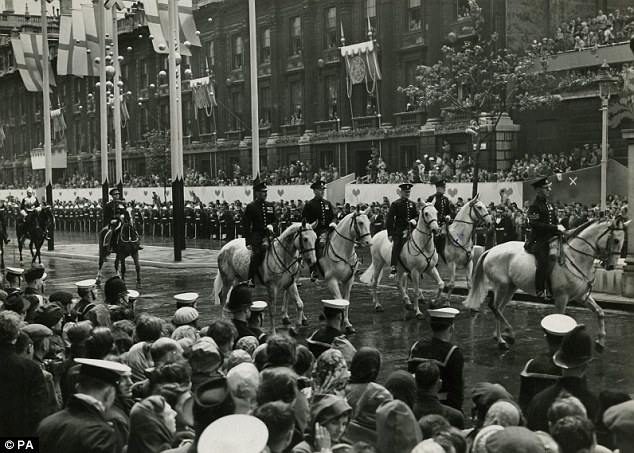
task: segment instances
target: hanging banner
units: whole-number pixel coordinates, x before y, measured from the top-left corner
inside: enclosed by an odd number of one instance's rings
[[[367,87],[371,81],[372,89],[368,88],[368,92],[374,92],[376,81],[382,79],[382,75],[379,67],[376,48],[373,41],[366,41],[364,42],[340,47],[341,55],[344,59],[346,67],[348,86],[348,96],[350,97],[352,93],[352,86],[356,84],[365,83]]]
[[[213,113],[213,107],[217,106],[217,103],[213,86],[210,80],[210,77],[201,77],[203,78],[192,79],[190,82],[190,86],[192,90],[192,99],[194,107],[194,114],[196,119],[198,119],[198,110],[204,109],[208,117]]]

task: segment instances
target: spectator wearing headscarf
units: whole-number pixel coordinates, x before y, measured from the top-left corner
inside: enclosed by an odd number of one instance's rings
[[[375,447],[377,442],[376,421],[376,410],[383,404],[394,399],[391,394],[384,386],[370,381],[366,386],[364,391],[353,411],[353,417],[347,427],[343,438],[346,443],[353,444],[358,441],[364,441]]]
[[[350,373],[342,353],[336,349],[329,349],[322,353],[317,359],[315,363],[312,375],[314,384],[314,394],[335,394],[341,396],[345,396],[345,390],[349,380]]]
[[[379,407],[376,412],[377,438],[377,453],[410,453],[415,446],[422,441],[422,433],[410,408],[403,402],[399,400],[395,400],[386,403]]]
[[[322,451],[324,447],[331,447],[322,443],[325,438],[329,440],[330,445],[334,445],[339,442],[345,431],[346,427],[349,422],[351,413],[351,408],[343,398],[339,396],[328,394],[322,394],[320,395],[315,395],[310,412],[311,416],[306,431],[305,440],[299,443],[293,447],[292,453],[310,453]]]
[[[152,453],[164,451],[170,448],[173,436],[176,431],[176,412],[166,401],[162,396],[153,395],[135,404],[132,409],[130,415],[130,432],[127,451],[129,453]]]
[[[370,383],[375,381],[379,373],[381,362],[380,352],[376,348],[370,347],[362,347],[354,354],[350,368],[350,379],[346,391],[346,399],[354,411],[357,403],[363,393]]]
[[[401,400],[412,410],[414,406],[416,397],[416,381],[412,374],[402,370],[397,370],[389,375],[387,380],[385,386],[393,396],[395,400]]]

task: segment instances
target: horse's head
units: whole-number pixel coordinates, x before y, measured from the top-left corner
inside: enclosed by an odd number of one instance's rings
[[[304,219],[301,224],[300,228],[298,229],[294,239],[294,245],[300,252],[305,260],[310,264],[316,263],[317,261],[315,250],[317,236],[314,229],[317,225],[317,221],[308,224]]]
[[[597,247],[602,253],[598,258],[602,260],[604,268],[609,271],[614,270],[620,257],[622,248],[625,238],[625,232],[631,221],[629,219],[626,223],[620,215],[610,221],[610,223],[606,230],[600,235],[597,241]]]
[[[478,194],[462,209],[466,209],[468,205],[469,215],[472,222],[476,224],[481,222],[488,226],[492,225],[493,220],[489,212],[484,204],[480,199],[480,195]]]
[[[369,207],[364,210],[357,209],[354,213],[351,214],[351,228],[354,233],[354,238],[357,243],[363,246],[367,246],[371,244],[370,221],[368,215],[371,212]]]
[[[134,220],[133,209],[130,205],[125,208],[124,218],[124,222],[128,223],[132,226],[134,226]]]
[[[425,203],[420,210],[417,228],[423,231],[430,231],[436,234],[440,233],[441,229],[438,222],[438,213],[436,209],[433,204],[429,203]]]

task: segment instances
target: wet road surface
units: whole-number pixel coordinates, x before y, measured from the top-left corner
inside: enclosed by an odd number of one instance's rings
[[[503,385],[516,397],[519,392],[519,373],[530,358],[546,349],[540,325],[541,317],[554,312],[553,307],[529,302],[512,302],[505,312],[516,332],[516,342],[508,351],[499,352],[493,337],[493,316],[485,307],[476,316],[462,311],[456,320],[455,339],[465,357],[465,414],[470,410],[469,389],[474,383],[482,381],[498,382]],[[429,336],[428,319],[417,321],[413,319],[404,321],[402,303],[391,280],[384,278],[378,292],[380,301],[385,309],[384,313],[374,313],[369,286],[358,283],[352,288],[350,318],[358,333],[349,338],[355,346],[375,346],[381,351],[383,361],[378,381],[383,383],[388,374],[395,369],[406,369],[406,361],[409,349],[416,340]],[[144,282],[138,286],[134,281],[134,269],[128,279],[128,287],[139,290],[141,296],[137,303],[137,311],[145,310],[169,320],[175,309],[173,294],[194,290],[200,294],[198,305],[201,316],[201,325],[220,315],[220,307],[213,305],[213,275],[207,270],[145,268],[141,270]],[[591,388],[598,392],[605,388],[621,389],[630,392],[634,389],[634,313],[606,310],[607,348],[602,354],[595,353],[595,360],[589,364],[588,377]],[[90,262],[56,258],[45,258],[43,262],[49,275],[46,291],[47,295],[59,289],[75,292],[74,282],[96,276],[97,267]],[[302,285],[299,289],[310,325],[308,333],[319,326],[320,299],[331,297],[323,281],[312,283],[306,278],[301,278]],[[586,324],[592,336],[596,337],[597,324],[594,315],[584,308],[569,307],[567,313],[581,323]],[[55,240],[66,243],[96,242],[94,234],[72,234],[58,231]],[[219,244],[208,241],[188,241],[188,247],[219,249]],[[144,244],[172,246],[171,239],[144,238]],[[434,296],[435,288],[427,278],[423,289],[427,300]],[[112,257],[104,266],[105,279],[114,274]],[[253,299],[267,300],[265,289],[257,287]],[[366,269],[370,263],[366,249],[360,253],[364,260],[360,268]],[[452,307],[461,308],[462,296],[452,296]],[[10,248],[4,257],[10,267],[13,261]],[[441,276],[446,277],[446,269],[440,267]],[[289,313],[292,319],[295,312],[292,306]],[[268,317],[263,327],[268,330]],[[281,328],[281,316],[276,317]]]

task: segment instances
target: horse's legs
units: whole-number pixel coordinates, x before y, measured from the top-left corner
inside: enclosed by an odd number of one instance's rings
[[[118,254],[118,259],[120,259],[121,271],[120,278],[123,280],[125,280],[126,267],[125,259],[126,260],[125,256],[119,256]]]
[[[495,317],[495,322],[494,337],[498,344],[498,349],[508,349],[508,343],[514,344],[514,333],[512,327],[508,321],[503,315],[503,311],[505,307],[511,299],[516,290],[516,287],[505,285],[499,285],[494,288],[494,297],[490,299],[488,304]],[[504,323],[506,335],[502,336],[502,323]]]
[[[434,266],[426,272],[434,278],[437,284],[438,290],[437,289],[436,301],[440,301],[443,290],[445,285],[436,267]],[[445,305],[449,305],[449,301],[447,298],[447,304]]]
[[[354,273],[356,273],[356,266],[351,277],[343,286],[343,298],[350,302],[350,298],[351,292],[354,282]],[[357,332],[352,325],[349,319],[349,306],[344,309],[343,325],[345,328],[346,334],[353,334]]]
[[[419,295],[423,296],[420,290],[420,273],[416,272],[412,272],[411,275],[412,285],[414,297],[414,309],[416,318],[420,320],[424,318],[424,316],[420,309],[419,304]],[[422,298],[424,304],[424,295]]]
[[[132,255],[132,259],[133,257],[136,272],[137,282],[137,283],[141,283],[140,267],[139,260],[139,254],[137,249]]]
[[[275,334],[276,332],[275,318],[276,306],[277,292],[277,288],[272,285],[268,287],[269,303],[269,314],[271,334]]]
[[[605,345],[605,339],[606,335],[604,313],[603,309],[599,306],[593,298],[589,295],[583,303],[583,304],[597,315],[598,327],[598,338],[595,343],[595,345],[597,352],[603,352]],[[564,307],[565,310],[565,304]]]
[[[297,326],[298,328],[303,325],[307,318],[304,315],[304,304],[300,296],[295,282],[288,288],[288,290],[284,293],[287,293],[288,297],[292,298],[295,303],[297,312]]]
[[[399,266],[397,274],[395,279],[397,288],[400,296],[403,301],[405,311],[404,315],[404,319],[407,319],[407,312],[412,310],[413,306],[408,294],[407,281],[407,274],[403,271],[402,267]]]
[[[290,323],[288,312],[288,308],[289,290],[288,290],[284,292],[283,297],[282,307],[281,311],[282,315],[282,324],[285,325],[291,324]]]
[[[456,263],[453,261],[449,261],[447,264],[449,271],[450,278],[449,283],[447,286],[448,291],[447,292],[446,299],[445,299],[447,304],[450,304],[450,299],[453,291],[455,287],[456,273]]]
[[[468,292],[469,291],[471,290],[472,282],[473,262],[472,258],[470,259],[467,264],[465,268],[465,275]]]
[[[372,300],[374,304],[374,308],[376,312],[383,312],[384,310],[378,300],[377,289],[378,283],[383,269],[384,263],[382,259],[373,260],[374,270],[373,274],[371,278]]]
[[[342,297],[338,282],[336,279],[331,277],[331,278],[326,281],[327,285],[331,293],[335,299],[342,299]]]

